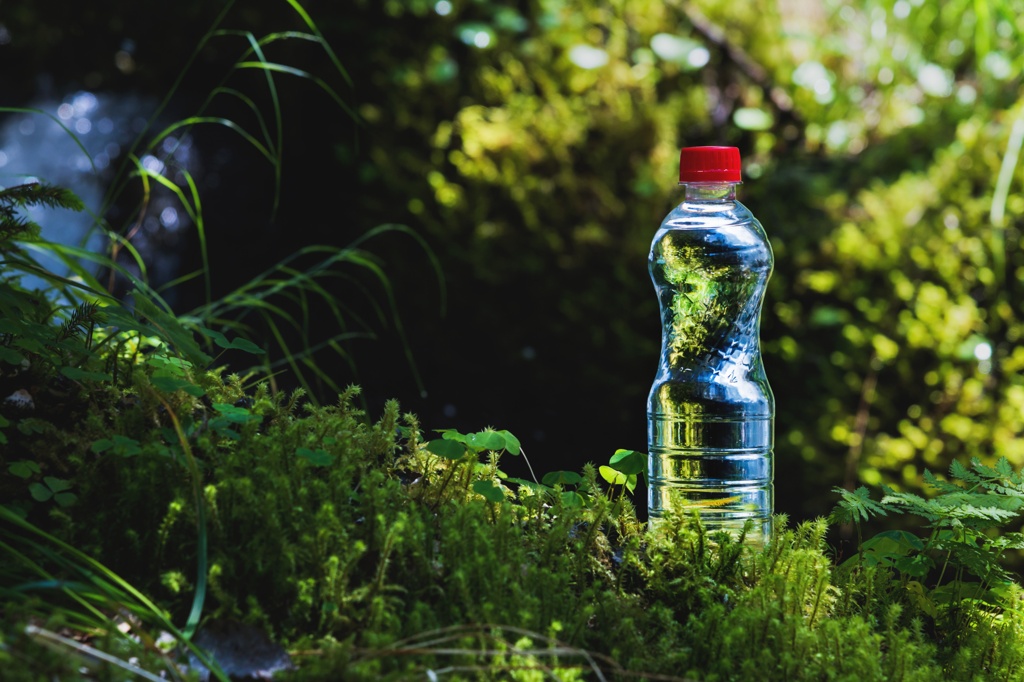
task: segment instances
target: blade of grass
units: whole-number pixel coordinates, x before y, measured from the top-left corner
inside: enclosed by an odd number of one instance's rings
[[[0,505],[0,520],[27,534],[27,538],[13,534],[9,528],[0,528],[3,537],[24,543],[63,567],[81,574],[102,594],[100,602],[112,607],[111,611],[116,613],[120,608],[128,608],[143,620],[154,623],[171,634],[180,641],[222,682],[229,682],[228,678],[207,654],[193,645],[188,637],[171,622],[166,613],[137,589],[99,561],[23,519],[4,505]],[[83,603],[81,594],[68,594],[75,599],[101,622],[111,623],[110,618],[90,604]],[[19,559],[25,554],[0,541],[0,548],[7,557]],[[48,580],[55,580],[45,568],[37,564],[37,574]],[[70,583],[64,582],[63,588],[67,590]],[[33,537],[38,538],[43,544],[38,541],[27,539]],[[11,565],[5,561],[3,565]]]
[[[274,162],[274,152],[263,144],[254,136],[233,120],[216,116],[192,116],[176,122],[166,127],[155,136],[148,146],[149,149],[155,148],[157,144],[176,131],[194,126],[212,124],[222,126],[237,133],[261,155],[269,161]],[[253,101],[238,91],[228,88],[219,88],[218,92],[230,93],[248,104],[260,118],[261,128],[264,124]]]
[[[323,36],[318,27],[304,8],[297,0],[286,0],[291,7],[296,11],[303,20],[307,26],[320,40],[321,44],[337,70],[351,87],[352,79],[344,68],[340,60]]]
[[[283,73],[310,80],[326,93],[339,107],[353,118],[358,118],[356,112],[322,79],[304,70],[284,64],[272,62],[250,61],[244,61],[235,65],[237,69],[255,69]]]
[[[184,192],[178,185],[162,175],[145,168],[137,157],[132,157],[136,167],[136,173],[146,181],[150,178],[170,190],[177,198],[185,211],[196,227],[199,244],[202,268],[205,274],[204,281],[204,300],[208,302],[212,299],[212,295],[208,248],[200,194],[193,177],[186,169],[180,171],[188,186],[191,203],[187,199]]]
[[[198,57],[215,34],[217,28],[224,20],[234,5],[235,0],[227,0],[215,18],[210,28],[200,39],[197,45],[188,58],[161,102],[153,112],[143,128],[130,145],[125,158],[120,165],[111,184],[111,188],[106,197],[99,212],[102,215],[106,215],[116,199],[119,192],[124,186],[123,180],[130,166],[129,157],[133,154],[142,146],[142,142],[150,128],[163,112],[177,93],[187,74]]]
[[[273,166],[275,177],[275,191],[271,214],[272,219],[276,216],[279,207],[283,160],[283,147],[284,143],[283,128],[283,116],[276,84],[271,71],[267,70],[265,74],[268,90],[271,100],[276,132],[275,147],[275,162]],[[260,63],[267,63],[266,58],[259,43],[252,34],[248,32],[247,39]]]
[[[182,629],[182,635],[190,641],[198,627],[207,591],[208,557],[208,547],[205,499],[203,495],[199,469],[188,440],[173,408],[157,390],[151,390],[152,395],[156,397],[164,406],[186,459],[192,482],[192,487],[197,519],[197,553],[196,586],[192,606],[185,625]]]
[[[1005,210],[1010,188],[1018,162],[1021,148],[1024,143],[1024,112],[1017,117],[1011,130],[1006,149],[1001,164],[993,196],[990,212],[990,220],[993,228],[991,248],[997,286],[1002,287],[1005,281],[1006,246],[1005,241]]]

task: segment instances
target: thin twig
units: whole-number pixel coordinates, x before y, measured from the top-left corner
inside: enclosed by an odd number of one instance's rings
[[[128,662],[83,643],[68,638],[48,630],[32,625],[27,625],[24,630],[27,635],[44,640],[51,646],[61,646],[69,648],[86,657],[119,667],[135,675],[154,682],[165,682],[165,678],[153,674]]]

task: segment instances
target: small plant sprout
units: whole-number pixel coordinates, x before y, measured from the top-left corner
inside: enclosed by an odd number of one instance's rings
[[[518,456],[522,451],[520,440],[506,430],[486,429],[482,431],[466,434],[454,429],[441,429],[437,431],[442,437],[425,442],[424,449],[429,453],[449,462],[446,473],[437,492],[439,503],[450,482],[457,476],[463,483],[462,488],[477,493],[493,504],[504,500],[504,491],[492,478],[509,478],[496,466],[503,451]],[[491,474],[486,478],[474,481],[473,476],[477,471]],[[480,454],[489,453],[489,463],[483,464],[478,461]],[[461,466],[470,463],[474,466]]]
[[[646,453],[630,450],[618,449],[609,460],[609,464],[600,466],[598,470],[602,478],[612,486],[622,486],[620,490],[623,495],[626,490],[633,493],[637,484],[638,476],[642,473],[646,474],[648,457]]]

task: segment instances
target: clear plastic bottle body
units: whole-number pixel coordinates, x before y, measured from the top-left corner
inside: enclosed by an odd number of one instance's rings
[[[667,216],[653,239],[649,260],[650,271],[660,302],[663,334],[659,368],[648,400],[649,478],[649,515],[652,525],[671,507],[688,515],[696,511],[707,529],[738,533],[749,519],[755,524],[751,541],[762,542],[770,536],[773,495],[774,400],[763,368],[759,340],[760,313],[764,292],[773,267],[773,253],[762,226],[735,197],[736,182],[686,183],[686,199]]]

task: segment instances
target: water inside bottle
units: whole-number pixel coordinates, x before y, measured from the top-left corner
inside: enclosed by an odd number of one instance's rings
[[[670,508],[686,514],[697,513],[708,531],[724,530],[738,535],[749,519],[754,526],[748,538],[757,544],[770,537],[773,506],[773,427],[774,401],[764,372],[759,349],[759,320],[764,289],[772,268],[772,252],[760,225],[739,201],[683,203],[669,214],[651,244],[650,271],[661,303],[663,340],[658,373],[649,396],[649,517],[653,524]]]

